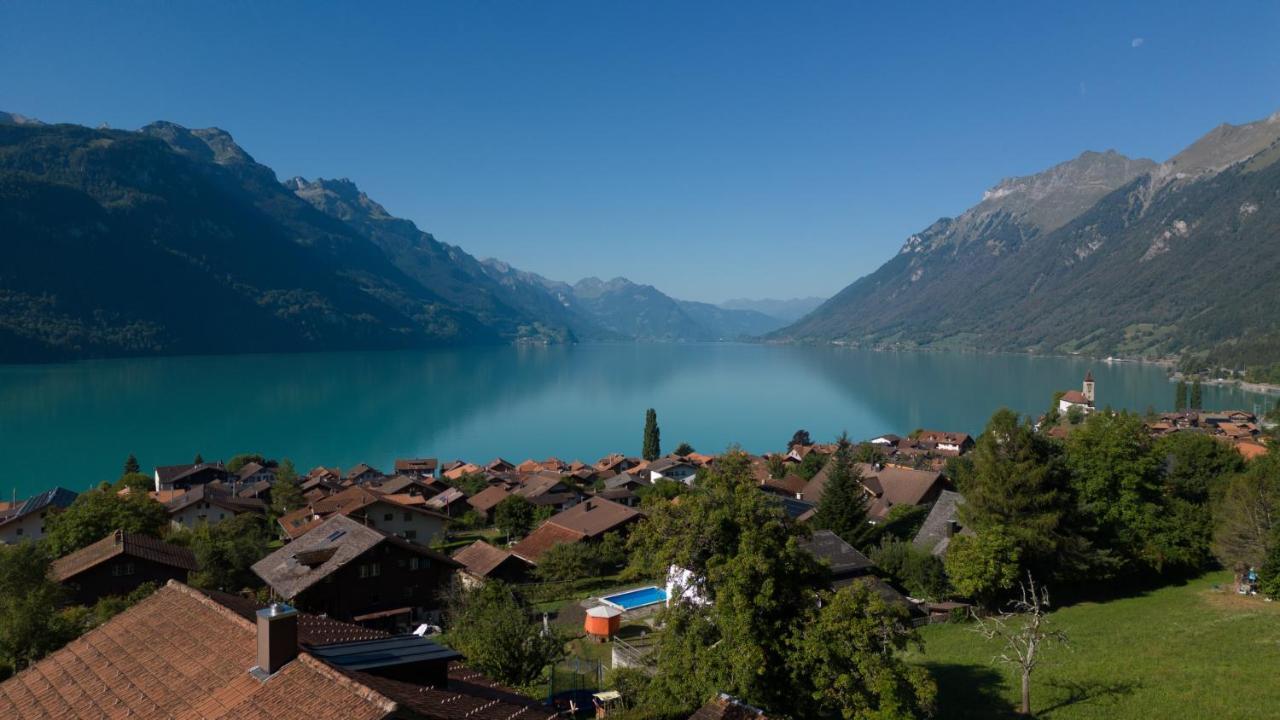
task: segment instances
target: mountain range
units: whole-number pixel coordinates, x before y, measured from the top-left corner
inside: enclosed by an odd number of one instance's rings
[[[348,180],[292,178],[282,182],[219,128],[191,129],[163,121],[132,131],[44,123],[15,114],[0,113],[0,277],[0,362],[28,362],[116,356],[428,347],[519,342],[558,343],[591,340],[705,341],[743,338],[777,329],[788,321],[754,311],[676,300],[651,287],[620,278],[605,282],[590,277],[572,286],[523,271],[496,260],[480,260],[389,213]]]
[[[1003,180],[984,194],[981,201],[955,218],[942,218],[905,241],[896,255],[876,270],[860,278],[800,320],[767,336],[773,342],[827,342],[884,348],[942,348],[1153,357],[1194,356],[1212,352],[1225,363],[1243,364],[1261,360],[1259,348],[1275,348],[1280,328],[1280,163],[1280,113],[1254,123],[1219,126],[1165,162],[1128,158],[1116,152],[1088,152],[1034,175]]]

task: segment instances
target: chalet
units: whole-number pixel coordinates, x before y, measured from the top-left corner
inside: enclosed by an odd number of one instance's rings
[[[237,487],[265,483],[269,486],[275,479],[275,468],[265,466],[256,462],[251,461],[242,466],[238,472],[234,474],[234,480]]]
[[[662,479],[672,480],[686,484],[692,484],[699,468],[694,464],[678,457],[664,457],[649,463],[646,469],[650,482],[656,482]]]
[[[553,546],[566,543],[599,541],[607,533],[622,530],[641,517],[640,513],[632,508],[599,498],[592,498],[551,517],[521,541],[511,548],[511,553],[534,565],[542,555]]]
[[[876,564],[866,556],[854,548],[830,530],[815,530],[811,537],[800,542],[800,546],[830,568],[832,586],[837,589],[851,583],[856,578],[871,574]]]
[[[266,505],[262,500],[251,498],[243,498],[233,495],[219,484],[198,485],[164,504],[170,519],[170,524],[174,529],[193,528],[200,524],[213,525],[240,514],[251,512],[265,514]]]
[[[766,475],[760,482],[761,489],[767,492],[789,498],[800,498],[808,481],[793,473],[788,473],[784,478],[776,479]]]
[[[274,595],[299,607],[335,618],[387,629],[435,620],[442,592],[452,581],[454,571],[462,565],[447,556],[364,524],[346,515],[334,515],[253,565],[252,570],[269,585]]]
[[[386,479],[371,488],[389,495],[406,495],[425,498],[430,498],[450,488],[447,484],[430,476],[425,478],[414,475],[399,475]]]
[[[270,492],[273,486],[273,482],[269,480],[260,480],[256,482],[248,484],[238,485],[235,495],[240,498],[257,499],[265,501],[269,501],[270,497]]]
[[[919,444],[925,448],[944,455],[957,456],[969,451],[975,445],[972,437],[966,433],[959,433],[942,431],[922,430],[914,439]]]
[[[902,439],[901,437],[894,434],[885,434],[871,439],[869,442],[874,445],[889,447],[896,447]]]
[[[500,457],[496,457],[482,468],[486,471],[494,473],[508,473],[516,470],[516,466],[508,461]]]
[[[443,535],[447,519],[445,515],[425,508],[400,504],[375,490],[359,486],[353,486],[340,492],[319,500],[280,517],[278,521],[287,538],[296,539],[333,515],[349,516],[363,524],[417,543],[429,544],[434,539]]]
[[[259,720],[491,720],[498,718],[550,720],[555,713],[460,664],[457,654],[420,636],[398,636],[300,612],[283,605],[263,608],[251,600],[218,592],[205,593],[172,581],[153,594],[0,684],[0,717],[15,720],[190,717]]]
[[[74,604],[93,605],[102,597],[128,595],[144,583],[151,582],[162,585],[171,580],[186,582],[190,572],[197,569],[196,557],[190,549],[164,542],[149,536],[117,530],[100,540],[54,561],[50,569],[50,577],[67,589],[69,598]]]
[[[863,486],[868,495],[870,516],[875,522],[884,520],[893,507],[899,505],[926,505],[934,502],[947,483],[940,472],[931,470],[918,470],[889,465],[873,465],[866,463],[856,463]],[[830,462],[806,483],[798,498],[815,505],[819,503],[826,485],[830,468]]]
[[[231,475],[226,469],[222,462],[210,463],[202,463],[156,467],[154,471],[155,491],[179,489],[189,489],[196,486],[213,482],[225,482],[231,479]]]
[[[596,462],[594,467],[602,477],[606,477],[623,473],[633,468],[639,463],[639,459],[629,457],[619,454],[612,454]]]
[[[50,515],[65,509],[74,502],[78,494],[65,488],[57,487],[17,503],[0,513],[0,542],[11,544],[26,540],[35,541],[44,537],[46,530],[46,521]]]
[[[467,499],[468,505],[474,510],[485,517],[487,523],[492,523],[494,519],[494,509],[511,494],[503,486],[491,486]]]
[[[484,473],[484,468],[470,463],[464,463],[464,464],[456,466],[444,471],[441,476],[447,479],[455,481],[470,475],[479,475]]]
[[[497,579],[510,583],[522,582],[528,579],[529,565],[509,551],[498,548],[483,541],[477,541],[454,552],[452,558],[463,566],[459,576],[463,583],[470,587],[474,587],[490,579]]]
[[[433,479],[437,473],[438,462],[437,458],[401,458],[394,461],[394,472],[396,476],[424,479]]]
[[[520,484],[513,488],[511,492],[524,498],[534,505],[542,507],[549,506],[559,511],[564,510],[576,504],[578,500],[578,493],[565,483],[560,475],[543,471],[537,474],[521,476]]]
[[[920,550],[941,557],[945,555],[951,540],[956,535],[965,532],[959,521],[958,510],[964,502],[963,496],[956,492],[943,489],[939,494],[930,511],[913,540],[913,545]]]
[[[424,506],[428,509],[438,512],[450,518],[459,517],[471,509],[468,503],[466,494],[460,488],[450,488],[425,500]]]
[[[360,463],[349,470],[344,479],[347,485],[365,485],[380,482],[385,476],[378,470],[364,463]]]

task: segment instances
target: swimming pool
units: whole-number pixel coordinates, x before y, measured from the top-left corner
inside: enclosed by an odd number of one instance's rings
[[[665,602],[668,596],[664,589],[656,586],[650,586],[599,598],[602,602],[619,608],[623,610],[631,610]]]

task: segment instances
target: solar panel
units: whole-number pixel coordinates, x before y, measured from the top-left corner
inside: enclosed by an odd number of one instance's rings
[[[341,537],[346,534],[346,530],[335,530],[329,534],[326,538],[326,542],[331,542],[335,541]]]
[[[419,636],[408,634],[372,640],[327,645],[310,648],[311,654],[331,664],[350,670],[368,670],[429,661],[447,662],[463,657],[460,653]]]

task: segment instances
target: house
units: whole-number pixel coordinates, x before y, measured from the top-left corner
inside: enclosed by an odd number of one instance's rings
[[[721,693],[691,715],[688,720],[769,720],[763,711],[746,704],[727,694]]]
[[[512,553],[533,565],[546,551],[557,544],[599,541],[606,533],[622,530],[641,517],[641,513],[629,507],[600,498],[591,498],[551,517],[521,541],[511,548]]]
[[[789,498],[799,498],[808,482],[801,477],[793,473],[788,473],[784,478],[776,479],[766,475],[760,482],[761,490]]]
[[[438,512],[450,518],[458,517],[468,512],[471,508],[467,501],[467,495],[459,488],[450,488],[424,501],[424,506],[428,509]]]
[[[487,523],[492,523],[494,519],[494,509],[511,494],[502,486],[495,485],[489,487],[466,500],[471,508],[485,517]]]
[[[389,495],[406,495],[425,498],[430,498],[450,488],[447,484],[431,476],[425,477],[414,475],[397,475],[397,476],[385,479],[372,488]]]
[[[265,482],[268,486],[275,481],[275,468],[271,467],[267,467],[254,461],[250,461],[241,467],[239,471],[235,473],[234,480],[237,487],[256,484]]]
[[[55,487],[32,497],[15,505],[0,513],[0,542],[11,544],[27,540],[35,541],[44,537],[46,529],[46,521],[50,515],[67,508],[74,502],[78,494],[65,488]]]
[[[1095,405],[1095,382],[1090,370],[1086,375],[1082,384],[1082,391],[1071,390],[1064,393],[1059,400],[1058,409],[1060,413],[1067,414],[1073,407],[1077,408],[1087,414],[1094,411]]]
[[[922,430],[914,438],[916,442],[925,448],[944,455],[957,456],[969,451],[974,445],[974,440],[969,434],[943,431]]]
[[[663,479],[671,480],[691,485],[697,473],[698,467],[693,463],[677,457],[664,457],[649,463],[646,469],[651,483]]]
[[[856,578],[869,575],[875,567],[875,563],[830,530],[815,530],[811,537],[800,542],[801,547],[809,552],[830,568],[831,574],[832,586],[837,589],[849,584]]]
[[[510,491],[524,498],[536,506],[549,506],[559,511],[573,506],[578,500],[578,495],[576,491],[565,483],[559,474],[543,471],[536,474],[520,476],[520,483]]]
[[[431,479],[435,477],[439,461],[435,458],[401,458],[394,461],[394,474],[398,476],[411,477],[421,479]]]
[[[250,512],[265,514],[266,505],[262,500],[251,498],[242,498],[231,494],[219,484],[197,485],[164,504],[170,518],[170,524],[174,529],[193,528],[201,524],[213,525],[240,514]]]
[[[959,521],[958,512],[959,508],[965,501],[960,493],[942,489],[913,540],[913,545],[918,549],[940,557],[945,556],[951,540],[956,535],[965,532]]]
[[[50,577],[67,589],[69,598],[74,604],[93,605],[102,597],[128,595],[144,583],[151,582],[162,585],[171,580],[185,582],[191,572],[197,569],[196,557],[190,549],[168,543],[149,536],[117,530],[98,541],[54,561],[50,569]]]
[[[102,718],[268,720],[491,720],[502,718],[550,720],[555,714],[459,663],[457,654],[418,636],[397,636],[303,613],[283,605],[260,609],[255,602],[223,593],[205,593],[172,581],[147,598],[0,684],[0,717],[12,720],[96,720]]]
[[[278,518],[287,539],[296,539],[333,515],[350,516],[361,523],[418,543],[429,544],[433,539],[443,535],[448,518],[443,514],[421,507],[397,503],[384,494],[372,489],[359,486],[353,486],[335,494],[321,499]]]
[[[458,465],[442,472],[442,477],[455,481],[470,475],[478,475],[483,473],[484,469],[479,466],[469,463],[463,463],[462,465]]]
[[[871,439],[869,442],[874,445],[889,447],[896,447],[902,439],[901,437],[891,433],[889,434],[885,434]]]
[[[257,499],[269,502],[271,489],[273,486],[273,482],[269,480],[260,480],[246,485],[240,485],[235,493],[237,497],[244,498]]]
[[[482,468],[491,473],[509,473],[516,470],[516,466],[508,461],[500,457],[496,457]]]
[[[494,546],[484,541],[477,541],[459,549],[452,554],[452,558],[463,566],[460,576],[465,585],[473,587],[489,579],[494,578],[510,583],[522,582],[528,579],[529,565],[509,551]]]
[[[222,462],[208,463],[201,463],[167,466],[157,466],[154,471],[155,491],[179,489],[189,489],[196,486],[213,482],[225,482],[231,479],[231,475],[226,469]]]
[[[387,629],[435,619],[442,593],[452,581],[454,572],[461,564],[442,554],[365,524],[339,513],[330,517],[253,565],[252,569],[272,590],[273,594],[295,606],[335,618]]]
[[[381,481],[385,476],[378,470],[364,463],[360,463],[349,470],[345,478],[346,484],[351,485],[364,485]]]
[[[895,505],[923,505],[933,503],[947,483],[940,472],[932,470],[919,470],[889,465],[873,465],[866,463],[855,464],[861,476],[861,482],[868,495],[869,503],[868,513],[874,521],[883,521]],[[805,484],[799,499],[816,505],[820,502],[828,477],[831,465],[829,463]]]

